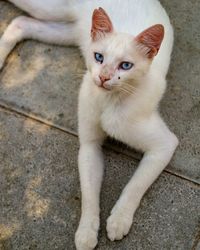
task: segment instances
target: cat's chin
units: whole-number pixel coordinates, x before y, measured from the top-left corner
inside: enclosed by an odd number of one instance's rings
[[[112,89],[105,86],[101,86],[103,85],[99,86],[98,87],[104,91],[111,91]]]

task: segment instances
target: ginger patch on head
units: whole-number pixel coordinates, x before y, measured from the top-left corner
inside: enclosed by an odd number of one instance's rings
[[[93,13],[92,20],[91,36],[93,41],[95,41],[99,39],[101,37],[107,33],[111,33],[113,30],[113,26],[111,21],[109,17],[103,8],[100,7],[99,9],[95,9]]]
[[[155,24],[157,25],[152,26],[149,28],[140,33],[136,38],[136,42],[140,44],[144,48],[146,48],[142,51],[144,51],[148,58],[152,58],[157,55],[164,37],[164,26],[160,24]]]

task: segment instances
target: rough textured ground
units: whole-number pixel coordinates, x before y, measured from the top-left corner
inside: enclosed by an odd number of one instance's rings
[[[84,63],[77,48],[70,48],[48,45],[32,41],[27,41],[18,45],[9,57],[0,75],[0,187],[0,249],[5,250],[22,249],[60,249],[75,249],[73,239],[80,214],[80,192],[77,168],[77,162],[78,140],[76,135],[77,127],[77,120],[76,115],[78,90],[85,68]],[[133,173],[141,156],[131,149],[112,141],[108,142],[105,150],[107,167],[102,195],[102,223],[100,233],[98,249],[142,250],[147,249],[170,249],[191,250],[200,249],[199,241],[200,215],[200,173],[199,169],[200,161],[200,86],[199,81],[200,49],[199,16],[200,2],[195,0],[181,2],[162,0],[170,16],[175,29],[175,45],[171,67],[168,77],[168,87],[165,97],[161,104],[161,112],[171,129],[176,133],[180,140],[180,145],[173,159],[167,169],[147,193],[144,198],[135,216],[131,232],[123,241],[112,243],[107,240],[105,232],[105,221],[120,192]],[[10,21],[22,12],[6,1],[0,1],[0,36]]]

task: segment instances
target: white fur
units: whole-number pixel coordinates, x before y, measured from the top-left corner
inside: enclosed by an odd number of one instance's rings
[[[95,0],[89,1],[43,0],[12,0],[12,2],[38,20],[27,17],[18,17],[10,24],[0,40],[0,69],[7,56],[19,40],[30,38],[51,43],[68,45],[75,44],[80,47],[85,58],[88,70],[82,82],[79,98],[79,134],[80,140],[79,167],[82,196],[82,213],[80,223],[76,235],[75,243],[78,250],[90,250],[96,246],[99,226],[99,196],[103,173],[103,158],[101,150],[101,146],[106,136],[109,135],[145,153],[137,170],[125,188],[107,220],[107,232],[110,240],[120,240],[129,232],[135,211],[139,205],[141,199],[146,191],[159,175],[169,162],[178,144],[176,136],[170,132],[157,111],[157,107],[166,87],[166,74],[168,70],[173,42],[173,30],[165,11],[157,0]],[[159,52],[152,63],[140,53],[133,38],[147,28],[158,23],[162,24],[165,28],[165,36]],[[111,18],[115,31],[99,41],[91,42],[90,33],[92,11],[99,6],[103,7]],[[111,92],[98,87],[99,83],[99,74],[104,70],[103,66],[96,63],[93,57],[93,52],[99,52],[105,55],[106,70],[113,72],[111,80],[106,83]],[[133,60],[135,65],[133,69],[128,72],[114,70],[121,60]],[[128,89],[122,90],[126,86],[124,82],[128,82]]]

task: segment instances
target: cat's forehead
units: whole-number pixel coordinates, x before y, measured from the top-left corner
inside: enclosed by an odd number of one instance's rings
[[[118,58],[126,56],[134,56],[136,53],[136,47],[134,39],[134,37],[128,34],[120,33],[116,33],[114,34],[108,35],[96,43],[95,43],[94,47],[96,47],[96,50],[108,56],[110,55],[111,56]]]

